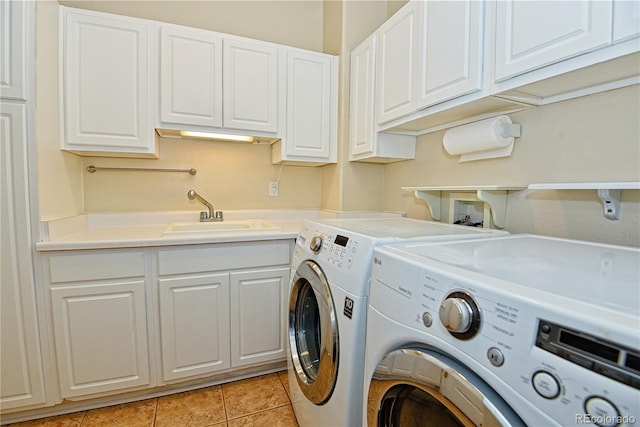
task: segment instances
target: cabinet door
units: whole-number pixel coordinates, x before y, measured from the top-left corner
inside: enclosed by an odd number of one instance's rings
[[[375,35],[368,39],[351,52],[350,99],[350,158],[374,152],[374,112],[375,103],[374,99],[375,83],[375,54],[377,39]]]
[[[312,161],[334,161],[337,146],[336,119],[337,121],[336,89],[334,78],[335,73],[334,58],[329,55],[287,50],[286,132],[283,141],[287,158],[308,159]]]
[[[150,97],[151,79],[150,65],[152,22],[102,13],[75,10],[63,7],[63,44],[62,48],[63,74],[63,106],[65,149],[86,152],[96,151],[151,154],[155,153],[155,143],[153,127],[153,109]]]
[[[610,0],[568,1],[526,1],[507,0],[497,2],[495,81],[499,81],[567,59],[610,44],[612,35],[612,4]]]
[[[161,340],[163,380],[167,381],[219,371],[230,367],[229,352],[230,341],[229,328],[229,273],[222,274],[208,274],[186,277],[160,278],[159,283]]]
[[[237,367],[273,361],[285,360],[286,356],[287,313],[288,309],[289,268],[282,268],[260,271],[231,273],[231,328],[232,344],[231,348],[232,366]]]
[[[613,42],[616,43],[633,38],[637,38],[640,34],[640,1],[636,0],[613,0]]]
[[[467,0],[451,2],[444,1],[420,2],[420,11],[424,24],[420,33],[418,55],[419,60],[417,78],[417,107],[422,108],[480,90],[482,86],[483,24],[483,2]]]
[[[376,85],[376,100],[377,120],[379,124],[395,119],[412,112],[416,109],[414,85],[415,81],[418,24],[418,11],[419,1],[410,1],[377,30],[378,39]]]
[[[278,51],[277,47],[264,43],[251,43],[243,40],[225,39],[223,53],[224,92],[223,99],[223,124],[225,128],[274,133],[278,131]]]
[[[172,26],[161,26],[160,31],[160,121],[164,124],[183,124],[210,127],[222,127],[222,39],[211,32]]]
[[[35,285],[32,269],[29,222],[30,214],[28,198],[29,192],[27,165],[27,152],[26,107],[23,103],[3,101],[0,105],[0,133],[2,141],[0,148],[0,228],[0,363],[0,409],[5,410],[45,403],[43,371],[37,321]]]
[[[21,1],[2,1],[0,4],[0,26],[2,29],[2,36],[0,39],[0,71],[0,94],[3,99],[13,99],[26,100],[25,70],[26,66],[26,59],[25,52],[27,40],[27,14],[33,14],[32,8],[27,2]]]
[[[63,286],[52,288],[51,293],[53,324],[61,394],[64,399],[96,393],[108,392],[150,385],[147,321],[145,303],[145,281],[141,279],[101,284],[86,284],[82,286]]]

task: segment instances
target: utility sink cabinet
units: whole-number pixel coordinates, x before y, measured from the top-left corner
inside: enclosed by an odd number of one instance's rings
[[[285,308],[287,299],[291,245],[289,240],[222,244],[157,250],[159,311],[159,334],[162,380],[168,382],[267,363],[284,361],[286,356],[286,319]]]
[[[206,381],[219,375],[225,378],[261,372],[277,365],[281,368],[286,358],[286,308],[293,239],[137,248],[55,251],[43,253],[42,260],[49,342],[55,353],[55,368],[59,377],[58,401],[93,399],[126,392],[147,392],[157,386],[176,384],[189,380]]]

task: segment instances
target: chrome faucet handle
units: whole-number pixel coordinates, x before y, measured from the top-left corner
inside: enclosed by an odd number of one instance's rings
[[[223,212],[221,211],[215,211],[213,220],[216,221],[223,221]]]
[[[200,214],[200,222],[209,220],[209,216],[208,212],[204,211],[201,211]]]

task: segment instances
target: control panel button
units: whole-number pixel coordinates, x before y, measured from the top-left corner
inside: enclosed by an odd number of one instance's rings
[[[433,320],[431,314],[428,312],[424,312],[422,316],[422,321],[425,327],[429,328],[432,324]]]
[[[318,253],[320,250],[322,246],[322,242],[323,242],[322,236],[318,235],[314,235],[311,240],[310,243],[310,250],[314,252],[314,253]]]
[[[493,366],[499,367],[503,365],[504,363],[504,355],[501,350],[495,347],[491,347],[487,352],[487,356],[490,362]]]
[[[465,340],[474,337],[478,331],[481,323],[480,312],[476,303],[471,296],[464,292],[457,291],[449,294],[442,302],[439,309],[439,317],[442,324],[454,337]]]
[[[587,399],[585,403],[585,412],[598,422],[594,423],[601,427],[614,427],[618,425],[617,421],[620,416],[620,414],[616,407],[609,401],[601,397],[595,396]]]
[[[468,303],[462,299],[458,298],[448,298],[441,304],[439,315],[442,322],[446,329],[452,332],[461,333],[468,331],[471,324],[472,316],[473,315],[472,310]]]
[[[535,390],[539,395],[547,399],[554,399],[559,396],[560,392],[560,385],[558,381],[554,376],[549,373],[545,371],[538,371],[533,374],[532,383]]]

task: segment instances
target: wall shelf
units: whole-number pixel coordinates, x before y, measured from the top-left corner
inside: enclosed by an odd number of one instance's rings
[[[480,185],[476,186],[440,186],[418,187],[402,187],[402,191],[413,191],[416,198],[418,198],[426,202],[428,209],[433,220],[441,220],[441,191],[455,192],[458,191],[476,192],[477,198],[487,204],[491,211],[492,223],[498,228],[504,228],[506,221],[506,214],[507,192],[522,190],[528,188],[525,186]]]
[[[640,189],[640,182],[598,182],[594,183],[538,183],[529,185],[527,189],[536,190],[596,190],[599,197],[603,204],[603,212],[605,217],[610,220],[618,220],[620,205],[621,192],[625,189],[637,190]]]

